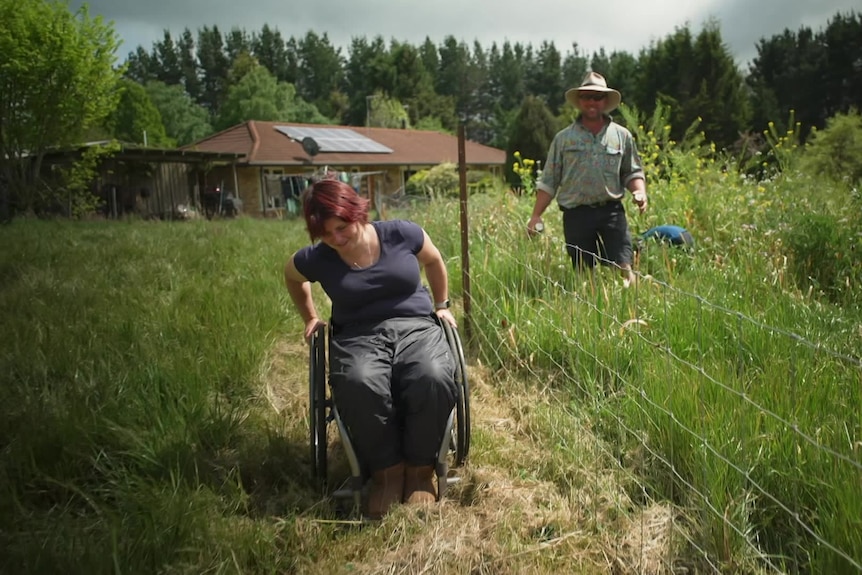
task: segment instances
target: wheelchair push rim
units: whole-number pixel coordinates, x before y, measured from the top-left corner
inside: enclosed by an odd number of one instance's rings
[[[462,466],[468,457],[470,443],[470,419],[469,386],[467,375],[466,363],[462,343],[458,331],[445,321],[441,321],[455,364],[455,382],[458,389],[458,396],[456,404],[456,419],[453,430],[454,466]]]
[[[320,328],[312,334],[310,343],[309,382],[309,407],[310,453],[314,478],[325,485],[327,479],[326,398],[326,363],[324,343],[324,330]]]

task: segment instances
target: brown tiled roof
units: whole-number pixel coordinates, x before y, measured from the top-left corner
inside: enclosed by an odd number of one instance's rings
[[[458,142],[457,137],[432,131],[342,126],[330,126],[276,122],[248,121],[212,135],[184,148],[192,150],[239,153],[246,154],[241,163],[266,166],[281,165],[308,166],[310,159],[300,144],[277,130],[276,126],[285,126],[350,130],[367,137],[391,149],[392,153],[321,152],[312,159],[314,164],[362,166],[403,165],[433,165],[446,162],[458,163]],[[505,165],[505,151],[467,140],[465,148],[465,161],[471,165]]]

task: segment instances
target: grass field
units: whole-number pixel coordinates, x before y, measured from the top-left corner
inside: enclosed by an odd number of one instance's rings
[[[279,274],[287,253],[306,239],[298,223],[248,220],[170,224],[139,222],[19,222],[1,229],[4,247],[0,304],[5,322],[2,338],[2,528],[0,534],[5,573],[369,572],[433,563],[438,571],[460,572],[469,564],[487,565],[489,571],[559,571],[577,560],[601,573],[601,540],[580,531],[583,514],[552,482],[538,477],[552,439],[535,431],[573,413],[549,397],[539,398],[522,383],[498,378],[492,388],[477,365],[474,374],[474,462],[439,513],[428,516],[401,510],[380,524],[360,528],[341,522],[336,504],[321,494],[311,479],[307,451],[307,351]],[[571,471],[570,482],[587,473],[577,450],[553,457],[558,472]],[[581,440],[578,425],[556,434],[576,447]],[[512,401],[529,401],[529,408],[515,410],[498,395],[507,388]]]
[[[651,215],[632,221],[639,231],[657,223],[682,223],[695,233],[699,248],[690,255],[652,247],[643,257],[639,286],[625,291],[611,273],[599,273],[592,282],[574,276],[561,248],[558,216],[549,213],[547,234],[532,243],[522,234],[531,203],[500,191],[470,200],[470,268],[472,315],[465,319],[457,202],[444,200],[409,216],[424,225],[446,256],[470,357],[474,416],[472,458],[452,496],[431,512],[400,508],[379,523],[354,525],[311,480],[307,451],[307,350],[281,279],[283,262],[307,237],[298,221],[227,220],[174,223],[17,221],[0,228],[0,448],[0,571],[11,573],[520,573],[800,572],[857,572],[862,558],[862,381],[858,359],[862,332],[853,267],[834,270],[849,289],[799,282],[787,253],[786,215],[808,201],[804,181],[774,182],[772,188],[707,169],[697,180],[653,186]]]

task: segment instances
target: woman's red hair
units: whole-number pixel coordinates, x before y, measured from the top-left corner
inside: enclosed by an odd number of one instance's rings
[[[303,211],[309,236],[313,242],[323,236],[325,221],[332,218],[338,218],[348,223],[368,223],[368,212],[369,200],[363,198],[349,185],[339,180],[326,178],[317,181],[310,185],[303,193]]]

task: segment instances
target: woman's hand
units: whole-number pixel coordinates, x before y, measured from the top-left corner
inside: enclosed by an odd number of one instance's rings
[[[312,335],[319,329],[326,327],[326,323],[316,317],[312,317],[311,319],[306,322],[304,334],[306,341],[310,343]]]
[[[457,328],[457,323],[453,315],[449,309],[440,309],[435,311],[436,316],[444,321],[448,322],[453,328]]]

